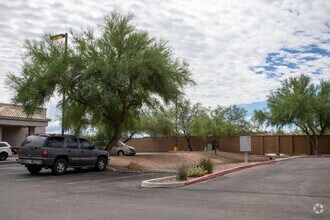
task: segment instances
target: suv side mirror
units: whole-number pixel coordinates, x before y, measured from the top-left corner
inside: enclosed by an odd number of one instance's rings
[[[89,146],[88,149],[91,150],[95,149],[95,146],[93,145],[91,146]]]

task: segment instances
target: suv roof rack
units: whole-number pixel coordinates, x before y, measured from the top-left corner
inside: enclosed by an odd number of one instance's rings
[[[69,136],[76,137],[73,135],[67,134],[61,135],[63,134],[49,133],[37,133],[33,135],[46,136]]]

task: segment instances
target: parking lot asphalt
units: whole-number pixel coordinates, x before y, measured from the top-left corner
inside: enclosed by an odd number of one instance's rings
[[[177,189],[145,189],[140,187],[141,181],[148,179],[169,175],[165,173],[122,173],[109,170],[102,172],[95,172],[87,169],[78,172],[73,170],[62,176],[53,176],[49,170],[44,170],[38,175],[30,175],[23,166],[14,163],[6,164],[0,164],[0,207],[1,219],[113,219],[330,219],[330,169],[330,158],[299,158],[244,170],[216,178],[212,180]],[[316,214],[314,207],[321,213]],[[323,206],[322,213],[319,208]]]

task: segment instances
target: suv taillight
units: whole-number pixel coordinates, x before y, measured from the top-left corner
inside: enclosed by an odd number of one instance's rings
[[[48,156],[48,150],[47,149],[43,149],[42,152],[42,158],[47,158]]]

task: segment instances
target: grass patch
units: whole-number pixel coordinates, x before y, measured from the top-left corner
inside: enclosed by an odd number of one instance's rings
[[[188,177],[198,177],[203,176],[208,173],[207,172],[207,171],[200,167],[194,167],[188,170]]]
[[[209,158],[202,158],[199,162],[197,166],[197,167],[201,168],[206,171],[207,171],[208,175],[209,174],[213,173],[214,169],[214,165],[211,159]]]
[[[180,181],[184,181],[187,180],[188,173],[188,169],[187,165],[183,164],[182,164],[178,166],[177,170],[177,174],[176,179]]]

